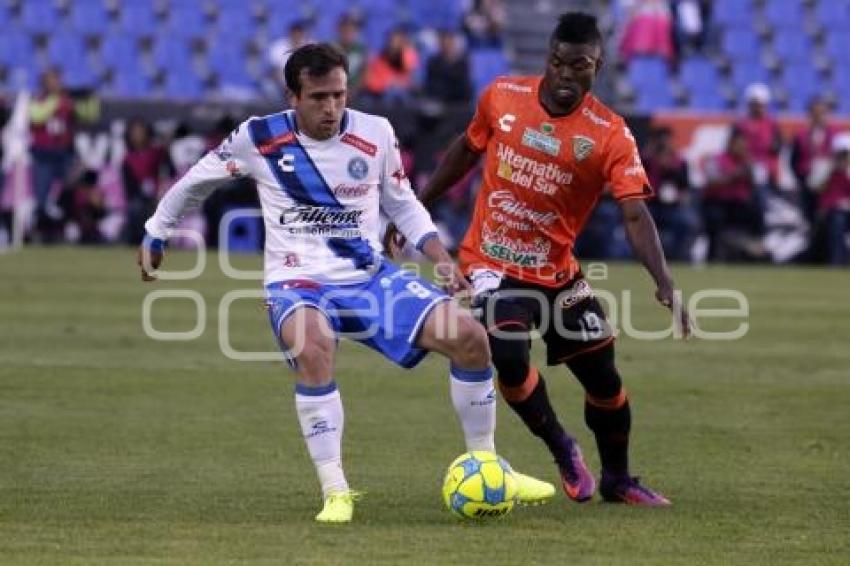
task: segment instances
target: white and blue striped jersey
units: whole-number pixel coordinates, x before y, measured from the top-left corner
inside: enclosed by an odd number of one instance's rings
[[[256,180],[266,232],[264,263],[265,284],[292,279],[309,279],[322,283],[345,284],[366,281],[381,262],[382,246],[379,233],[382,216],[394,222],[409,241],[421,244],[437,233],[432,220],[414,194],[403,168],[397,141],[390,123],[384,118],[346,109],[338,135],[323,141],[311,139],[299,131],[294,110],[246,120],[217,148],[206,155],[164,195],[155,213],[144,226],[151,237],[166,239],[188,211],[198,206],[217,186],[234,177],[248,176]]]

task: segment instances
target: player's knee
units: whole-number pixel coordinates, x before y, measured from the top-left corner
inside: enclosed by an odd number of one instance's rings
[[[493,364],[496,369],[499,382],[503,385],[509,387],[516,387],[522,385],[529,373],[530,365],[530,355],[526,332],[510,333],[502,332],[495,336],[491,334],[490,341]]]
[[[599,350],[578,355],[566,364],[583,386],[589,398],[604,402],[621,397],[623,389],[621,377],[614,362],[614,350],[613,345],[609,345]]]
[[[483,367],[490,364],[490,350],[486,332],[483,326],[470,316],[461,316],[457,322],[457,340],[453,361],[461,364],[465,367]]]
[[[311,340],[303,344],[298,351],[292,352],[296,360],[299,372],[302,376],[308,379],[326,379],[331,377],[333,365],[333,359],[335,351],[335,345],[334,341],[325,337],[322,337],[315,340]]]

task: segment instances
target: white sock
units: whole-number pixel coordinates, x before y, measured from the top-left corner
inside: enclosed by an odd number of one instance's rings
[[[341,398],[335,382],[326,386],[312,387],[296,384],[295,405],[304,438],[311,458],[315,466],[324,497],[333,492],[348,491],[348,484],[345,478],[341,460],[341,441],[343,432],[344,416]]]
[[[480,450],[495,452],[494,436],[496,423],[496,395],[494,387],[492,369],[488,367],[484,370],[466,370],[451,366],[450,389],[452,401],[462,427],[465,439],[467,451]]]

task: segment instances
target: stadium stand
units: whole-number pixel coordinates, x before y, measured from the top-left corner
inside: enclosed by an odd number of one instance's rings
[[[373,53],[381,48],[390,29],[402,25],[416,34],[424,30],[460,29],[465,4],[456,0],[434,0],[426,3],[407,0],[305,0],[296,6],[274,0],[164,0],[156,2],[123,0],[0,0],[0,91],[13,92],[22,81],[33,87],[40,73],[50,66],[59,67],[71,88],[96,87],[104,96],[135,98],[156,96],[183,99],[210,96],[221,99],[231,96],[243,99],[271,94],[263,88],[270,70],[264,56],[264,46],[283,34],[295,20],[310,21],[311,36],[318,40],[334,40],[340,15],[350,12],[363,20],[363,39]],[[475,68],[475,80],[479,87],[496,75],[509,69],[508,59],[500,49],[471,54],[482,66]],[[425,55],[434,50],[426,41],[420,48]]]
[[[850,0],[716,0],[712,5],[709,24],[713,41],[704,54],[681,53],[678,61],[670,67],[669,82],[681,86],[685,96],[671,98],[664,88],[647,87],[641,82],[643,61],[628,62],[625,87],[619,89],[621,105],[640,111],[651,109],[732,110],[741,107],[744,87],[754,82],[764,82],[779,94],[774,104],[776,110],[801,113],[815,94],[826,95],[839,113],[847,113],[850,96],[843,62],[850,48]],[[824,74],[831,77],[831,81],[824,81]]]

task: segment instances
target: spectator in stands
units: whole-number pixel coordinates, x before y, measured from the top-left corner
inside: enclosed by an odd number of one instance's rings
[[[709,241],[709,259],[726,260],[763,257],[765,253],[761,240],[764,232],[764,211],[761,200],[757,198],[754,172],[746,138],[742,131],[732,128],[725,152],[709,160],[705,167],[707,183],[703,196],[703,213],[705,226]]]
[[[758,192],[758,197],[764,202],[770,192],[775,189],[778,176],[778,158],[783,142],[781,132],[777,120],[768,113],[768,106],[771,100],[771,92],[768,86],[760,83],[755,83],[748,86],[745,92],[745,98],[747,105],[747,114],[736,122],[733,127],[742,134],[746,142],[748,154],[754,162],[755,181]]]
[[[5,157],[4,152],[5,150],[4,143],[0,142],[0,232],[9,228],[12,223],[7,220],[10,215],[3,207],[3,196],[5,184]],[[10,117],[10,113],[4,97],[0,94],[0,132],[4,132],[7,123]]]
[[[818,205],[818,211],[827,232],[827,246],[829,263],[833,265],[847,265],[850,258],[850,252],[847,245],[848,230],[850,230],[850,133],[837,134],[832,142],[833,156],[833,164],[831,172],[823,186]]]
[[[472,213],[473,196],[472,192],[474,183],[481,172],[480,167],[474,167],[450,189],[442,199],[436,203],[433,209],[433,216],[438,226],[446,231],[450,238],[446,238],[446,245],[450,252],[455,253],[464,237],[471,221]],[[418,180],[417,186],[424,187],[427,183],[428,175],[423,175]],[[443,159],[444,152],[440,151],[435,157],[435,164]]]
[[[98,184],[99,176],[96,170],[85,169],[61,195],[58,204],[64,215],[64,219],[73,223],[79,231],[79,243],[86,244],[96,244],[103,243],[104,239],[99,228],[99,223],[106,215],[106,210],[103,193]]]
[[[818,197],[813,187],[820,184],[816,178],[823,179],[832,166],[832,145],[837,129],[829,123],[829,110],[825,101],[817,97],[809,104],[809,122],[806,128],[799,132],[794,138],[792,144],[790,163],[801,192],[801,199],[803,211],[810,224],[814,223]]]
[[[376,55],[371,58],[365,72],[364,87],[367,92],[380,98],[399,99],[405,99],[410,93],[414,86],[414,73],[419,63],[418,53],[409,40],[406,31],[401,27],[397,27],[389,33],[385,47]]]
[[[181,176],[187,171],[203,156],[207,149],[207,141],[201,136],[193,132],[186,123],[180,123],[175,129],[168,147],[168,156],[176,176]]]
[[[284,74],[284,67],[292,51],[304,45],[313,41],[310,36],[309,31],[309,21],[302,19],[293,22],[290,26],[287,35],[278,39],[272,43],[268,51],[267,58],[273,69],[274,76],[274,80],[278,87],[280,92],[284,92],[285,85]]]
[[[473,0],[471,7],[464,16],[463,27],[469,47],[474,49],[481,48],[501,48],[503,39],[503,31],[506,20],[506,12],[500,0]]]
[[[630,14],[624,28],[619,47],[619,54],[622,61],[627,62],[636,56],[658,56],[672,64],[674,56],[673,41],[673,29],[670,8],[666,0],[630,0],[625,4]]]
[[[52,230],[61,213],[55,206],[56,200],[51,200],[51,190],[56,186],[63,186],[73,161],[74,153],[73,141],[77,122],[97,120],[99,113],[99,106],[95,97],[74,101],[65,89],[58,70],[50,69],[43,74],[39,92],[30,103],[30,119],[31,149],[33,182],[35,191],[37,224],[39,236],[44,240],[51,240],[54,235]]]
[[[674,0],[672,4],[674,19],[674,38],[677,55],[703,53],[708,41],[709,32],[708,27],[711,16],[711,0]]]
[[[439,50],[428,61],[426,70],[425,87],[425,92],[428,96],[445,103],[469,103],[472,99],[472,87],[469,63],[468,57],[459,44],[457,34],[451,30],[441,30],[439,34]]]
[[[365,44],[360,39],[361,24],[355,15],[346,13],[341,16],[338,25],[338,31],[337,46],[347,55],[349,64],[348,85],[348,93],[349,99],[355,98],[362,85],[368,57],[368,50]]]
[[[152,129],[149,124],[138,117],[129,122],[125,138],[126,152],[121,169],[126,205],[126,222],[124,228],[124,241],[131,245],[137,245],[145,235],[144,222],[154,212],[159,195],[161,182],[167,173],[167,157],[163,148],[155,143]]]
[[[687,163],[678,153],[672,142],[672,131],[668,128],[660,128],[652,132],[643,154],[643,163],[649,180],[656,192],[656,197],[648,204],[657,225],[666,257],[676,261],[690,261],[692,248],[699,226],[699,220],[692,201]]]

